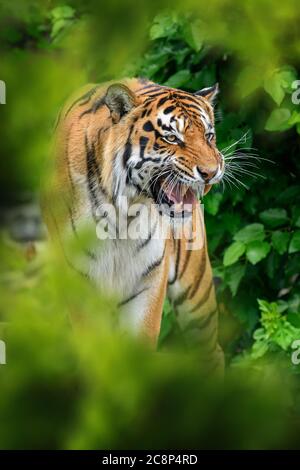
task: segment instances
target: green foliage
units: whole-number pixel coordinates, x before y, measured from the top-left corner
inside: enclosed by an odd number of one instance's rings
[[[197,355],[169,354],[153,354],[143,345],[118,331],[114,326],[114,304],[112,300],[100,296],[86,280],[65,267],[57,255],[42,244],[37,246],[37,254],[30,258],[26,250],[6,239],[1,239],[0,295],[1,299],[0,336],[7,344],[7,365],[0,367],[0,418],[0,449],[110,449],[239,448],[243,449],[252,448],[296,447],[299,428],[298,423],[290,420],[290,405],[289,388],[282,388],[282,382],[292,385],[282,368],[271,364],[258,367],[241,361],[229,372],[225,384],[202,376]],[[216,434],[215,422],[217,417],[220,428]],[[269,374],[269,381],[262,380]],[[73,318],[73,329],[69,324]]]
[[[75,15],[75,10],[71,7],[67,5],[63,5],[55,8],[50,12],[51,22],[51,31],[50,36],[53,41],[58,41],[60,37],[63,33],[66,33],[74,21]]]
[[[237,232],[234,236],[234,240],[242,242],[246,244],[251,242],[264,240],[265,236],[264,227],[262,224],[254,223],[248,225],[242,229]]]
[[[288,222],[288,218],[287,211],[284,209],[277,208],[279,209],[269,209],[260,213],[259,216],[261,220],[265,225],[270,227],[272,228],[276,228],[281,226]]]
[[[287,252],[288,245],[290,237],[290,235],[288,232],[276,231],[272,233],[272,244],[275,250],[281,255],[282,255]]]
[[[264,88],[270,95],[278,106],[280,106],[287,92],[291,94],[293,89],[292,86],[293,82],[297,79],[297,74],[295,70],[291,67],[286,67],[274,71],[270,76],[265,79]]]
[[[251,354],[254,359],[260,358],[270,351],[279,350],[287,351],[295,340],[299,339],[300,335],[300,329],[291,324],[283,313],[289,308],[286,302],[272,302],[270,303],[264,300],[258,300],[261,316],[260,320],[261,328],[256,329],[253,336],[254,340],[255,340],[253,345]]]
[[[298,230],[293,234],[289,247],[289,253],[294,253],[300,251],[300,231]]]
[[[233,264],[238,261],[240,257],[244,254],[246,248],[244,244],[241,242],[237,241],[233,243],[225,250],[223,262],[224,266],[229,266]]]

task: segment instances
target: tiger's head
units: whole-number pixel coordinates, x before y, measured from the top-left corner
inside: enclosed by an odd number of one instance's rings
[[[197,203],[199,197],[206,193],[213,184],[220,182],[224,172],[224,159],[216,144],[214,121],[213,101],[218,92],[218,85],[205,89],[193,94],[179,90],[161,86],[152,83],[134,92],[123,84],[114,84],[109,87],[104,100],[110,111],[115,128],[122,136],[126,131],[126,138],[123,145],[122,162],[123,170],[126,174],[126,185],[132,193],[141,194],[152,199],[173,217],[181,215],[189,206],[191,212],[193,205]]]

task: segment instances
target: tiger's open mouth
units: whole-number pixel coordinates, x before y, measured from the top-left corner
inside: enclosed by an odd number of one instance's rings
[[[181,217],[190,216],[192,213],[194,205],[196,205],[198,201],[196,191],[188,185],[180,182],[170,184],[162,177],[160,178],[153,178],[153,179],[150,185],[150,189],[154,200],[159,207],[160,212],[172,217]]]

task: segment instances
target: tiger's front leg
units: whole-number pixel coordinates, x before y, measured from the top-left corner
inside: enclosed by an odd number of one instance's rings
[[[188,249],[187,244],[185,239],[174,240],[173,245],[173,267],[170,277],[168,287],[168,295],[176,313],[177,319],[188,349],[199,349],[199,353],[201,357],[201,365],[204,371],[215,373],[222,376],[224,369],[224,357],[223,352],[218,342],[218,311],[216,299],[211,266],[207,251],[206,240],[204,236],[201,249]]]
[[[137,285],[133,294],[123,300],[119,305],[119,316],[121,329],[130,333],[139,338],[139,337],[154,350],[156,347],[160,331],[164,301],[166,296],[169,268],[169,245],[166,243],[163,256],[160,263],[153,263],[151,271],[142,276],[141,282]]]

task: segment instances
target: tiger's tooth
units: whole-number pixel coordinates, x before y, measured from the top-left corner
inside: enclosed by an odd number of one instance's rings
[[[188,187],[187,185],[183,185],[182,188],[183,188],[182,191],[182,196],[184,197],[189,188]]]
[[[175,212],[182,212],[184,204],[183,205],[183,201],[180,202],[175,204],[174,206]]]

